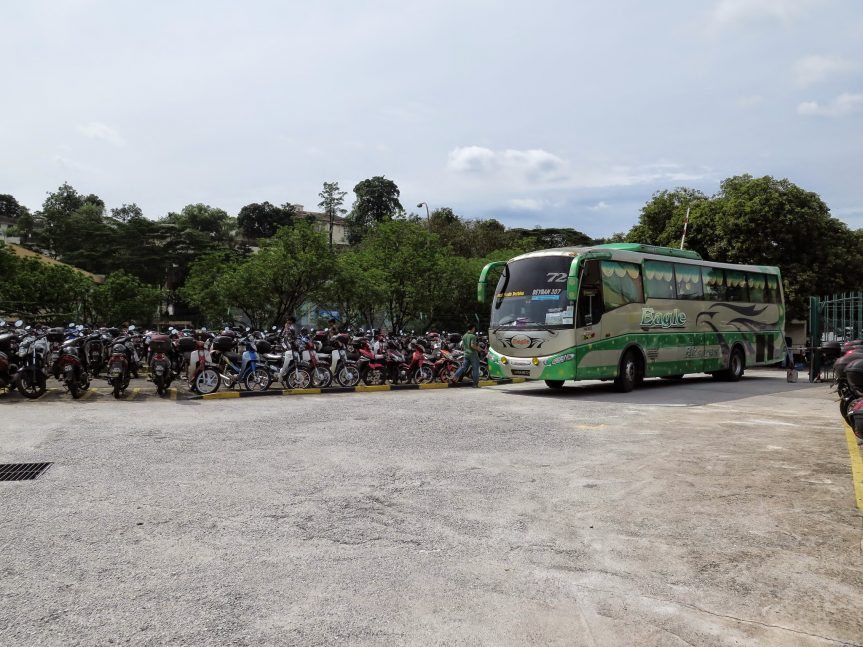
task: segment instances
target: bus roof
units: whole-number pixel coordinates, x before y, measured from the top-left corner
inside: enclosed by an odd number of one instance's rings
[[[668,260],[720,268],[735,269],[774,274],[780,274],[778,267],[757,265],[748,265],[716,262],[703,260],[700,254],[692,250],[685,250],[635,243],[610,243],[591,246],[553,248],[526,253],[510,259],[512,261],[541,256],[568,256],[574,258],[579,255],[593,251],[603,251],[612,252],[615,259],[623,261],[637,262],[645,258],[656,260]]]

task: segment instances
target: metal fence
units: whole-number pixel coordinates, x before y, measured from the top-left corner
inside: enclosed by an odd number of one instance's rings
[[[811,352],[810,373],[810,380],[832,378],[832,362],[835,358],[833,352],[827,352],[823,346],[829,342],[842,342],[863,338],[863,292],[847,292],[824,297],[810,297],[809,320],[809,335]]]

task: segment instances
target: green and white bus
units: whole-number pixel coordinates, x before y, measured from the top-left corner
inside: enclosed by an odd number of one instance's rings
[[[613,380],[621,391],[631,391],[646,377],[676,379],[690,373],[709,373],[721,379],[738,380],[746,367],[779,363],[784,359],[784,328],[785,312],[779,268],[774,267],[707,262],[693,251],[626,243],[552,249],[528,253],[504,262],[493,262],[483,267],[478,284],[478,301],[491,301],[489,372],[495,378],[523,377],[532,380],[544,380],[549,387],[559,388],[568,380]],[[491,271],[502,270],[493,295],[487,295],[487,282]]]

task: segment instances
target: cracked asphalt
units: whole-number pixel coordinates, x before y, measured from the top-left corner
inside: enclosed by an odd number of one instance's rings
[[[607,384],[580,384],[556,393],[535,382],[487,388],[259,398],[215,401],[114,400],[110,398],[25,402],[0,395],[0,462],[54,462],[37,481],[0,484],[0,640],[3,645],[190,644],[235,645],[699,645],[863,645],[863,518],[855,506],[848,451],[836,405],[825,385],[787,384],[782,372],[752,371],[738,384],[689,377],[681,383],[650,381],[632,394],[615,394]]]

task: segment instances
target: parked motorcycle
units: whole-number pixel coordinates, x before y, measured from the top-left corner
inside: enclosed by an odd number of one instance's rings
[[[26,398],[33,399],[39,398],[46,392],[47,384],[46,358],[50,351],[50,345],[45,335],[38,335],[32,331],[26,331],[25,335],[18,348],[19,364],[17,382],[19,392]]]
[[[111,354],[108,360],[108,366],[107,379],[112,388],[113,395],[115,399],[119,399],[128,387],[131,377],[131,372],[134,353],[134,349],[127,344],[129,337],[122,336],[115,339],[111,347]]]
[[[156,387],[157,392],[159,396],[164,396],[166,393],[175,376],[169,354],[172,348],[171,340],[169,336],[160,334],[150,336],[149,345],[149,351],[150,355],[149,366],[150,378]]]
[[[90,379],[86,364],[86,356],[83,351],[85,339],[81,337],[74,337],[63,342],[60,347],[58,359],[52,367],[52,371],[56,379],[62,382],[70,394],[75,399],[79,399],[90,386]]]

